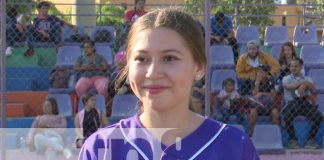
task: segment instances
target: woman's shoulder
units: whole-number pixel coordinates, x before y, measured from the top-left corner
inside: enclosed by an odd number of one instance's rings
[[[235,127],[231,125],[226,124],[212,119],[206,119],[208,127],[213,130],[218,130],[222,129],[221,133],[223,136],[230,137],[234,137],[232,136],[239,137],[243,137],[241,136],[245,137],[247,136],[248,138],[247,134],[237,127]]]

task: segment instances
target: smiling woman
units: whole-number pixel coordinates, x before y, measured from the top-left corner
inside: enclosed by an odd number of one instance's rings
[[[127,64],[122,75],[121,79],[127,76],[129,80],[131,88],[139,100],[143,111],[131,118],[122,120],[118,123],[107,128],[97,132],[88,138],[80,154],[80,158],[87,159],[125,159],[139,157],[136,159],[202,159],[207,160],[211,159],[216,160],[224,159],[245,160],[252,160],[259,159],[252,143],[247,135],[235,128],[227,126],[222,123],[211,120],[193,112],[190,109],[190,99],[194,82],[200,79],[204,76],[206,64],[206,58],[204,52],[203,38],[200,30],[197,24],[190,15],[174,9],[161,9],[146,14],[135,21],[130,30],[127,40],[126,52],[127,56]]]

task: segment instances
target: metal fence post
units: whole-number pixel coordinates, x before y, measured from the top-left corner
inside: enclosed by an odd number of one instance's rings
[[[210,42],[209,44],[210,38],[210,11],[211,7],[210,0],[205,0],[205,11],[204,15],[205,33],[205,52],[207,59],[207,64],[205,80],[205,116],[210,116],[210,84],[210,67],[209,58],[208,58],[210,54]]]

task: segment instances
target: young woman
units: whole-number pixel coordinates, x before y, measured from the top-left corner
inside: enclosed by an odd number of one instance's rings
[[[279,58],[280,70],[279,78],[280,80],[281,81],[283,77],[290,74],[289,65],[291,61],[297,57],[297,55],[293,45],[291,42],[287,42],[282,45]]]
[[[31,149],[35,148],[37,152],[45,152],[46,156],[47,156],[47,160],[52,160],[57,158],[56,154],[61,151],[68,160],[72,155],[71,151],[64,146],[62,135],[64,132],[63,128],[67,128],[67,123],[65,117],[61,115],[59,115],[58,110],[57,101],[53,98],[49,98],[45,100],[43,107],[44,114],[36,117],[28,134],[27,139],[27,143]]]
[[[124,75],[128,76],[131,88],[139,100],[139,104],[141,107],[141,113],[130,118],[122,120],[118,123],[107,128],[100,130],[88,138],[83,147],[80,154],[80,158],[88,160],[93,159],[143,159],[147,160],[152,159],[201,159],[206,160],[210,159],[217,160],[223,159],[246,160],[252,160],[259,159],[251,141],[248,136],[239,130],[222,123],[205,118],[191,111],[190,98],[194,82],[200,79],[204,76],[206,60],[202,35],[200,30],[197,24],[191,16],[175,9],[164,9],[151,12],[139,18],[132,26],[129,33],[126,50],[127,56],[127,63]]]
[[[82,102],[84,105],[84,109],[83,109],[76,114],[75,119],[75,128],[77,140],[76,138],[76,144],[77,148],[81,148],[84,142],[92,133],[96,132],[99,128],[104,127],[108,125],[108,122],[104,112],[100,112],[96,107],[96,95],[91,93],[86,93],[82,98]]]
[[[107,85],[109,81],[107,77],[108,64],[107,63],[105,59],[100,55],[96,53],[95,44],[92,40],[88,40],[84,42],[84,54],[80,55],[77,60],[74,66],[75,71],[80,73],[81,78],[77,81],[75,88],[77,95],[80,97],[84,94],[91,88],[95,87],[99,94],[106,96],[107,94]]]

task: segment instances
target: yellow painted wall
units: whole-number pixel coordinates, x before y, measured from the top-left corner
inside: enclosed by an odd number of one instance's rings
[[[286,21],[286,25],[288,28],[289,37],[292,38],[294,29],[294,26],[303,24],[302,23],[302,19],[301,17],[302,13],[302,9],[301,7],[293,6],[278,6],[274,14],[276,15],[283,14],[285,13],[283,12],[287,12]],[[273,18],[274,22],[274,26],[281,26],[282,24],[282,16],[277,16]],[[294,16],[289,16],[289,15],[293,15]],[[299,15],[301,16],[296,16]]]

